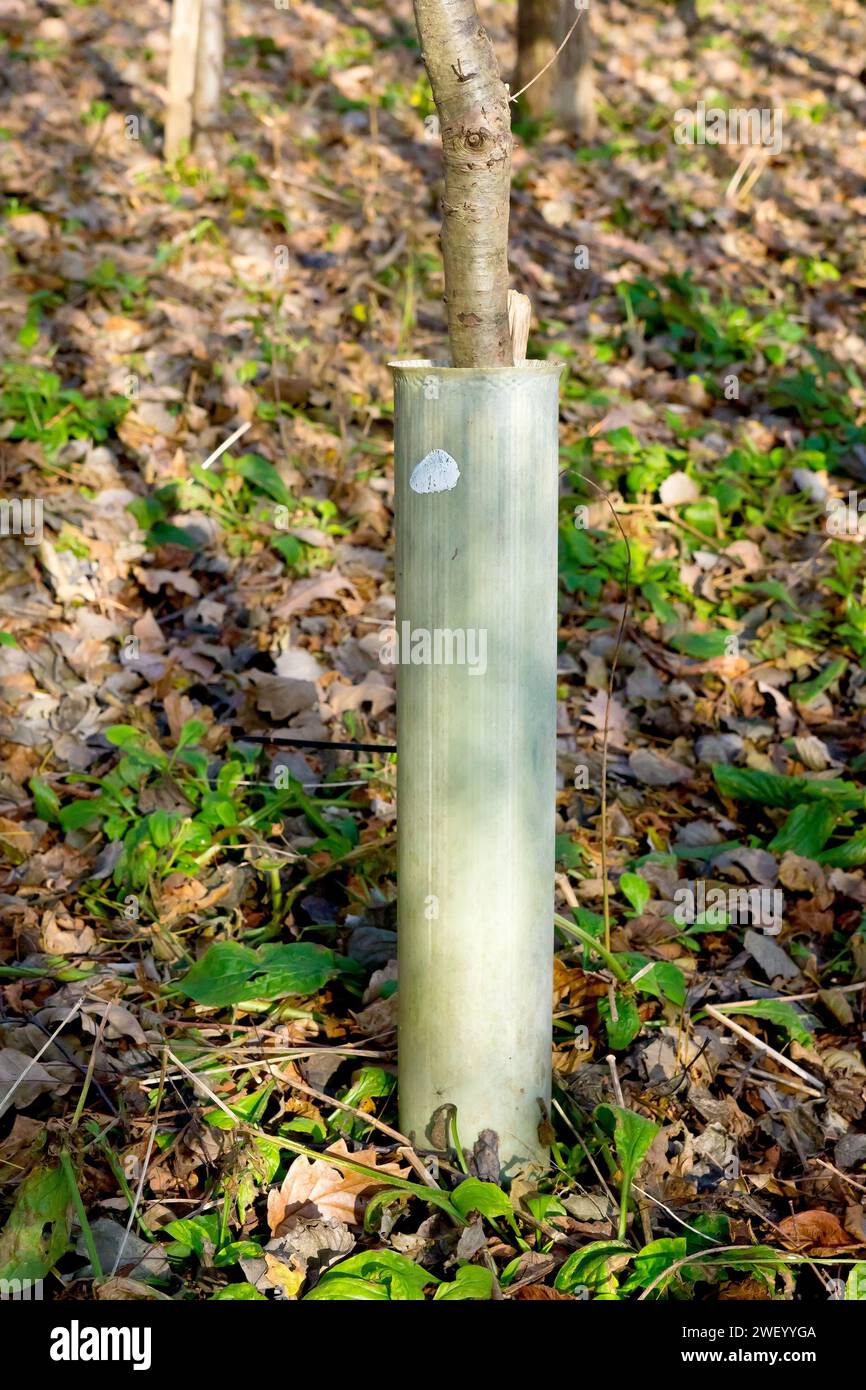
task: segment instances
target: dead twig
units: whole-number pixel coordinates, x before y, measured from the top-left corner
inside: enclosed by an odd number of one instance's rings
[[[773,1057],[779,1064],[793,1072],[812,1086],[818,1087],[822,1095],[824,1091],[823,1083],[778,1051],[751,1033],[712,1005],[703,1005],[704,1012],[723,1026],[734,1032],[755,1049]]]

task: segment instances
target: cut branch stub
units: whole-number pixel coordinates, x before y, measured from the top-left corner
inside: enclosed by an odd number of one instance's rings
[[[459,367],[484,367],[513,364],[507,309],[508,265],[507,258],[512,139],[508,90],[501,80],[493,48],[479,20],[474,0],[414,0],[415,14],[425,62],[439,116],[443,148],[444,182],[442,241],[447,311],[452,364]]]

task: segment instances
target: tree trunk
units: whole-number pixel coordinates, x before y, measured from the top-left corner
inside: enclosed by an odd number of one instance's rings
[[[445,184],[442,239],[446,301],[452,364],[456,367],[491,367],[513,364],[507,310],[508,272],[507,252],[512,140],[508,91],[502,82],[492,45],[480,23],[474,0],[414,0],[415,15],[425,62],[439,116],[442,139]]]
[[[224,55],[223,0],[201,0],[201,17],[197,53],[195,88],[193,107],[194,130],[196,134],[213,129],[219,122],[223,74]]]
[[[697,12],[696,0],[677,0],[677,13],[684,25],[687,34],[695,33],[700,28],[700,18]]]
[[[555,61],[551,61],[577,18],[579,11],[573,0],[518,0],[518,20],[517,25],[518,55],[515,92],[532,82],[522,99],[533,117],[551,116],[557,124],[574,131],[583,139],[594,139],[597,129],[592,58],[592,47],[589,8],[584,10],[574,31]],[[552,63],[535,82],[531,81],[548,63]]]
[[[173,0],[172,9],[168,79],[168,103],[166,115],[164,151],[167,161],[175,160],[191,146],[193,131],[193,101],[196,79],[198,42],[201,18],[202,0]]]

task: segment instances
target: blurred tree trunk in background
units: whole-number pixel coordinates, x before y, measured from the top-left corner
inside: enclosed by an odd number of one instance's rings
[[[168,102],[166,114],[164,151],[166,159],[174,160],[192,143],[193,113],[192,105],[195,86],[196,60],[201,11],[201,0],[173,0],[172,8],[168,78]]]
[[[197,54],[195,89],[193,108],[193,123],[195,134],[211,130],[218,125],[222,90],[224,55],[224,27],[223,0],[201,0],[201,16]]]
[[[212,129],[218,121],[222,84],[224,36],[223,31],[223,0],[173,0],[168,75],[168,100],[166,113],[164,151],[167,160],[173,161],[192,148],[196,133]]]
[[[529,88],[521,99],[533,117],[551,116],[558,125],[575,132],[584,140],[594,139],[597,130],[589,9],[584,9],[573,33],[555,61]],[[521,90],[548,64],[577,18],[579,9],[574,0],[518,0],[517,42],[518,58],[513,91]]]
[[[699,27],[700,23],[700,19],[697,12],[696,0],[677,0],[677,13],[684,25],[687,33],[694,33]]]

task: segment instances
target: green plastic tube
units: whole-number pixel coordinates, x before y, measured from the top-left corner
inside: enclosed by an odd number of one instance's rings
[[[396,663],[398,698],[398,801],[399,1098],[401,1126],[422,1149],[432,1144],[431,1119],[443,1105],[454,1105],[460,1144],[470,1148],[485,1129],[496,1132],[503,1173],[547,1159],[538,1129],[550,1097],[551,1066],[557,613],[558,364],[542,362],[492,369],[452,368],[414,361],[392,363],[395,385],[396,630],[382,658]]]

